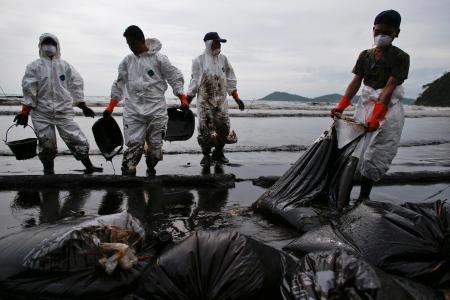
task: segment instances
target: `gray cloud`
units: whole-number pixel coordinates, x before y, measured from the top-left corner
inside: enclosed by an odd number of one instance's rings
[[[162,52],[168,55],[172,62],[180,68],[189,81],[191,60],[203,51],[202,37],[206,31],[217,31],[230,41],[223,45],[223,53],[228,56],[236,71],[241,97],[248,99],[258,98],[276,90],[286,91],[312,97],[328,93],[343,92],[352,75],[351,70],[360,51],[370,47],[372,42],[371,28],[374,16],[381,10],[397,9],[403,16],[400,38],[394,43],[411,55],[410,77],[405,83],[408,97],[415,97],[422,91],[422,86],[449,70],[450,54],[450,23],[447,15],[450,10],[450,2],[446,0],[414,1],[404,0],[394,2],[385,0],[375,1],[348,0],[288,1],[251,0],[245,1],[147,1],[49,1],[1,0],[0,7],[1,12],[0,33],[2,40],[0,50],[0,84],[7,93],[21,93],[20,83],[26,64],[37,58],[37,37],[44,32],[54,32],[61,40],[63,58],[75,66],[85,79],[85,95],[108,95],[111,83],[115,77],[118,64],[129,51],[122,36],[123,30],[130,24],[139,25],[149,37],[158,37],[163,43]]]

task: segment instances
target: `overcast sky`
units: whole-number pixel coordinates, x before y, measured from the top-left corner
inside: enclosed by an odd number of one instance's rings
[[[21,81],[26,64],[38,57],[37,43],[39,35],[44,32],[52,32],[60,38],[63,58],[74,66],[83,76],[85,83],[85,95],[109,95],[111,84],[116,76],[118,63],[130,52],[122,34],[127,25],[135,24],[142,28],[146,36],[159,38],[163,45],[162,51],[184,73],[186,89],[190,78],[191,61],[204,50],[203,35],[209,31],[216,31],[229,42],[222,46],[222,53],[227,55],[235,70],[238,80],[238,88],[243,99],[260,98],[273,91],[284,91],[310,97],[331,93],[342,93],[352,76],[351,71],[359,52],[373,45],[372,29],[374,16],[382,10],[395,9],[402,15],[401,34],[393,43],[411,55],[410,78],[405,82],[406,96],[415,98],[422,90],[422,86],[450,70],[450,0],[401,0],[354,0],[276,1],[254,0],[224,1],[162,0],[122,1],[106,0],[48,1],[0,0],[0,86],[8,93],[21,93]]]

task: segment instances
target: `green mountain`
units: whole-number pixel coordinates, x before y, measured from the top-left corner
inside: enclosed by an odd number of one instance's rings
[[[333,94],[329,94],[313,98],[309,98],[293,94],[282,92],[274,92],[258,100],[275,101],[289,101],[312,102],[322,102],[335,103],[339,102],[342,96],[343,95],[335,93]],[[417,100],[410,98],[405,98],[401,100],[403,104],[413,104]],[[356,104],[359,99],[359,94],[352,99],[352,103]]]
[[[334,94],[330,94],[317,97],[312,99],[312,101],[319,102],[339,102],[342,96],[342,95],[335,93]]]
[[[409,98],[404,98],[400,101],[404,104],[412,105],[415,104],[416,100],[417,99]]]
[[[424,90],[422,94],[418,97],[415,103],[416,105],[433,106],[450,106],[450,72],[444,73],[444,75],[430,83],[423,86]]]
[[[309,98],[293,94],[288,94],[290,93],[276,91],[258,100],[278,101],[300,101],[307,102],[312,100]]]

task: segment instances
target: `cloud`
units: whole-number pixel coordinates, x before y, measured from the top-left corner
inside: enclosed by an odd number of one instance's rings
[[[380,11],[391,8],[399,10],[403,17],[400,36],[394,43],[411,55],[411,65],[409,78],[405,83],[408,97],[416,97],[422,90],[422,85],[433,80],[449,69],[450,49],[448,13],[450,4],[447,0],[419,1],[400,0],[395,2],[384,0],[377,1],[345,0],[339,1],[329,0],[307,1],[290,0],[278,1],[261,0],[235,1],[193,1],[150,1],[146,0],[126,1],[49,1],[2,0],[0,7],[2,14],[0,25],[2,44],[0,51],[0,84],[7,93],[21,93],[20,83],[26,64],[37,58],[37,37],[44,32],[54,32],[61,40],[63,58],[75,66],[85,79],[85,95],[108,95],[120,60],[130,52],[122,36],[124,29],[131,24],[139,25],[149,37],[158,37],[163,43],[162,52],[168,55],[171,61],[182,70],[187,82],[190,77],[191,60],[203,51],[203,35],[209,31],[217,31],[229,42],[223,45],[223,53],[227,55],[236,72],[241,96],[248,99],[257,98],[276,90],[286,91],[312,97],[335,92],[343,93],[351,77],[351,70],[360,51],[370,47],[372,43],[371,29],[374,16]]]

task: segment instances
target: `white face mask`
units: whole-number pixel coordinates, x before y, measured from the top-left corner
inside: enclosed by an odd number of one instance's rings
[[[55,46],[53,45],[42,45],[42,50],[46,56],[51,57],[52,57],[56,54],[56,50],[57,50]]]
[[[388,46],[392,43],[393,39],[391,36],[385,35],[378,35],[374,37],[374,45],[378,47],[383,47]]]
[[[211,40],[209,40],[205,42],[205,45],[207,50],[212,56],[216,56],[220,54],[221,50],[221,48],[215,49],[216,50],[211,50],[212,45],[213,41]]]
[[[216,56],[220,54],[221,50],[221,48],[217,48],[219,49],[212,50],[211,52],[213,56]]]

